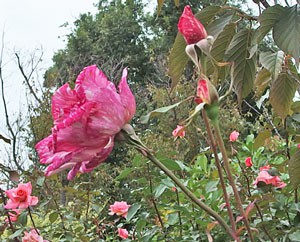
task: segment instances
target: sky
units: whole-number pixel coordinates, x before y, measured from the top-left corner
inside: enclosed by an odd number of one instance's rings
[[[41,47],[43,50],[43,60],[39,68],[39,75],[36,80],[42,82],[43,73],[52,63],[52,55],[59,49],[65,48],[64,36],[70,33],[73,22],[79,17],[80,13],[85,13],[90,12],[93,14],[97,12],[97,8],[93,5],[98,1],[96,0],[5,0],[0,0],[0,48],[4,43],[4,49],[2,59],[2,71],[4,79],[4,86],[10,117],[12,121],[18,116],[19,112],[23,112],[26,101],[24,92],[25,88],[22,77],[17,69],[16,59],[14,55],[15,51],[19,54],[23,63],[29,60],[32,53],[40,53]],[[0,100],[0,134],[9,137],[5,124],[5,120],[2,97]],[[0,155],[2,161],[7,152],[9,152],[10,147],[6,145],[0,139]],[[67,27],[60,27],[67,22],[71,24]],[[2,42],[2,34],[5,38]]]

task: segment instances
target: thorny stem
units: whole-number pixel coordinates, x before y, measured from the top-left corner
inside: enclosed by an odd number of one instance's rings
[[[40,234],[36,226],[32,216],[30,206],[28,208],[28,212],[32,223],[35,230],[38,235],[40,235]]]
[[[159,211],[157,207],[156,202],[153,196],[153,187],[152,180],[150,172],[150,167],[148,163],[147,164],[147,170],[149,177],[148,175],[149,179],[149,184],[150,188],[151,200],[153,204],[155,211],[158,217],[158,219],[160,223],[163,230],[165,229],[163,221],[159,213]]]
[[[223,194],[227,209],[231,225],[234,232],[236,232],[236,225],[232,210],[230,204],[230,202],[229,197],[227,192],[225,183],[224,179],[221,165],[219,160],[218,157],[215,140],[214,139],[212,132],[207,115],[205,110],[202,110],[202,115],[210,141],[209,144],[213,152],[215,159],[215,161],[217,168],[220,180],[221,185],[223,192]]]
[[[231,228],[227,224],[223,218],[215,211],[204,203],[194,195],[194,193],[189,190],[175,175],[172,171],[171,171],[163,164],[153,155],[151,150],[143,144],[135,133],[132,127],[128,124],[123,127],[121,132],[118,136],[117,139],[121,140],[126,141],[127,144],[131,145],[139,151],[147,158],[151,161],[171,179],[182,191],[190,200],[207,213],[218,221],[218,222],[224,229],[234,240],[238,240],[237,236]]]
[[[250,224],[247,217],[246,218],[245,212],[243,208],[240,196],[231,171],[227,154],[221,134],[218,121],[217,123],[216,121],[213,125],[215,129],[216,140],[223,157],[224,167],[226,171],[229,182],[233,190],[236,201],[237,204],[244,221],[245,226],[248,232],[249,237],[251,242],[254,242],[254,238],[251,231]]]

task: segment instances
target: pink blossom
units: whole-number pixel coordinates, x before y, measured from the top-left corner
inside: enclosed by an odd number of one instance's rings
[[[245,160],[245,163],[247,167],[252,167],[253,164],[252,161],[251,157],[247,157]]]
[[[50,242],[47,240],[43,240],[42,236],[39,235],[36,231],[37,230],[32,229],[29,233],[26,231],[24,232],[25,234],[23,238],[22,237],[22,242]]]
[[[84,68],[77,78],[75,85],[75,89],[71,89],[69,84],[65,84],[56,91],[52,98],[52,114],[54,121],[54,126],[52,129],[52,134],[42,140],[36,145],[36,149],[39,155],[41,164],[48,164],[45,173],[46,177],[66,169],[71,169],[68,174],[69,181],[74,178],[78,172],[83,173],[90,172],[103,162],[109,155],[113,149],[115,135],[119,133],[123,126],[129,122],[135,114],[136,106],[135,99],[127,83],[127,69],[124,69],[120,83],[117,90],[114,84],[108,80],[104,73],[97,68],[95,64]]]
[[[112,205],[110,205],[110,211],[109,215],[111,215],[118,214],[116,215],[121,216],[125,218],[126,218],[128,212],[128,208],[129,209],[131,205],[128,205],[127,202],[122,201],[120,202],[116,202]]]
[[[274,176],[270,175],[268,171],[272,168],[268,165],[260,168],[260,171],[257,178],[256,179],[252,184],[257,186],[258,183],[261,182],[265,183],[267,185],[271,184],[273,186],[277,188],[284,188],[287,184],[281,181],[280,177],[278,176]]]
[[[179,31],[183,36],[188,45],[193,44],[194,44],[207,37],[207,33],[204,27],[200,21],[193,15],[193,14],[191,9],[189,5],[185,6],[184,10],[179,20],[178,25],[178,29]]]
[[[118,236],[123,239],[127,239],[128,237],[128,231],[126,229],[118,228]]]
[[[8,213],[8,215],[10,219],[11,222],[16,222],[18,219],[19,214],[20,216],[20,211],[17,209],[12,209],[12,211]],[[7,217],[5,220],[6,223],[9,223],[9,219]]]
[[[177,125],[176,129],[173,130],[172,135],[175,137],[183,137],[185,136],[185,132],[184,127],[185,126]]]
[[[11,190],[6,190],[5,192],[9,199],[4,207],[6,209],[18,209],[16,208],[24,209],[30,207],[28,206],[33,206],[37,204],[38,202],[38,198],[34,196],[31,196],[32,188],[31,182],[29,182],[24,184],[20,183],[17,188],[9,189]]]
[[[210,81],[204,79],[200,79],[198,82],[196,97],[195,98],[195,102],[198,104],[203,103],[207,104],[211,104],[217,101],[218,101],[219,97],[218,93],[216,89],[211,83]]]
[[[300,149],[300,144],[299,145],[298,143],[297,148]]]
[[[238,139],[239,135],[239,131],[238,133],[235,129],[230,135],[229,138],[231,142],[234,142]]]

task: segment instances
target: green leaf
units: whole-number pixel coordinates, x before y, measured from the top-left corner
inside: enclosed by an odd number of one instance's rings
[[[270,130],[265,130],[261,132],[260,131],[257,137],[255,138],[253,146],[253,147],[256,151],[259,147],[264,146],[264,144],[266,139],[271,137],[272,134]]]
[[[295,81],[286,73],[281,73],[276,80],[272,83],[270,91],[270,102],[276,113],[283,119],[290,113],[291,106],[297,87],[297,85]]]
[[[25,211],[21,213],[18,217],[18,222],[22,224],[24,226],[26,226],[27,222],[27,213],[28,215],[27,211]]]
[[[256,91],[256,95],[259,97],[263,94],[266,88],[271,80],[271,74],[267,69],[263,68],[257,73],[256,78],[254,82],[254,84]]]
[[[41,187],[43,186],[45,180],[45,176],[40,176],[42,177],[38,177],[36,184]]]
[[[133,168],[126,168],[114,179],[119,180],[126,178],[133,170]]]
[[[284,11],[279,20],[275,24],[273,30],[273,37],[275,42],[281,50],[291,55],[295,58],[297,65],[299,64],[300,48],[300,5],[297,4],[292,7],[285,7]]]
[[[216,39],[220,33],[224,30],[225,26],[230,22],[233,16],[232,14],[226,14],[218,18],[209,24],[206,29],[209,36],[210,35],[211,35]]]
[[[263,11],[263,12],[259,17],[259,19],[260,25],[255,34],[255,37],[253,38],[257,44],[258,43],[265,37],[265,36],[274,26],[276,22],[280,19],[284,11],[284,7],[283,7],[280,5],[276,5],[271,7],[270,7]]]
[[[23,231],[24,230],[20,229],[16,231],[11,235],[10,234],[9,239],[13,239],[21,235]]]
[[[185,51],[186,44],[184,39],[182,35],[178,32],[173,46],[171,50],[171,52],[169,56],[169,60],[168,65],[169,71],[168,73],[172,79],[171,87],[172,91],[179,81],[183,73],[185,67],[188,62],[189,58]]]
[[[56,221],[58,217],[58,213],[56,212],[52,212],[49,216],[49,220],[52,224]]]
[[[155,116],[156,116],[161,113],[165,113],[174,108],[179,106],[179,105],[187,100],[187,99],[184,100],[179,102],[172,105],[167,106],[158,108],[158,109],[152,111],[146,115],[145,115],[140,118],[140,122],[143,124],[146,124],[149,120],[151,118]]]
[[[220,12],[222,8],[220,6],[216,6],[212,5],[203,9],[196,14],[195,15],[201,22],[205,27],[209,22],[211,22],[214,17]]]
[[[178,213],[172,213],[167,215],[168,224],[171,225],[176,225],[174,224],[178,223],[179,219],[179,217]]]
[[[206,173],[207,173],[207,165],[208,163],[207,158],[206,156],[202,154],[203,155],[200,155],[197,157],[196,164],[198,167]]]
[[[126,221],[127,221],[129,222],[140,208],[141,206],[141,205],[136,203],[132,205],[131,205],[128,211],[128,213],[126,217]]]
[[[167,190],[167,186],[163,184],[159,184],[155,189],[154,193],[154,197],[156,198],[160,197],[165,190],[166,188]]]
[[[273,78],[273,80],[276,80],[278,76],[282,69],[282,64],[284,60],[284,53],[283,51],[279,51],[275,53],[269,52],[262,52],[260,55],[260,61],[263,67],[265,67],[271,74]]]
[[[232,67],[231,74],[233,81],[234,89],[238,97],[239,104],[241,103],[241,99],[245,97],[249,94],[252,89],[256,71],[256,56],[254,55],[248,60],[249,54],[248,48],[251,42],[252,31],[248,29],[244,29],[237,33],[233,38],[225,54],[225,59],[232,62]]]
[[[300,183],[300,150],[298,149],[293,155],[291,158],[288,163],[288,170],[290,178],[291,183],[295,189],[297,189]]]

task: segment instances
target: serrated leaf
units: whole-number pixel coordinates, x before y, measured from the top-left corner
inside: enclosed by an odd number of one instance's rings
[[[220,63],[224,61],[224,56],[225,52],[233,37],[236,31],[236,24],[234,23],[229,23],[231,24],[226,25],[223,31],[219,34],[217,38],[214,42],[210,53],[214,60]],[[207,72],[208,76],[213,76],[212,79],[213,80],[225,79],[228,74],[228,66],[218,67],[214,64],[214,66],[210,61],[207,66]]]
[[[281,50],[287,53],[292,55],[296,61],[297,65],[299,64],[300,48],[300,5],[297,4],[292,7],[285,7],[284,12],[281,16],[279,20],[275,24],[273,30],[273,37],[275,42]]]
[[[254,86],[256,90],[256,96],[260,97],[264,92],[269,83],[270,83],[271,79],[271,74],[267,69],[263,68],[257,74],[254,82]]]
[[[263,12],[259,17],[260,26],[259,27],[255,33],[254,39],[255,43],[259,43],[265,36],[274,26],[276,22],[280,19],[284,11],[284,7],[283,7],[280,5],[275,5],[271,7],[270,7],[263,11]]]
[[[297,150],[293,155],[289,161],[288,164],[288,170],[290,178],[291,183],[295,189],[298,188],[298,187],[300,183],[300,150]]]
[[[52,224],[56,221],[58,217],[58,213],[56,212],[52,212],[49,216],[49,220]]]
[[[278,76],[282,69],[282,64],[284,60],[284,53],[283,51],[279,51],[274,53],[270,52],[262,52],[260,55],[260,61],[263,67],[265,67],[271,74],[273,78],[273,80],[277,79]]]
[[[162,7],[162,6],[164,2],[164,0],[157,0],[157,15],[161,15],[160,14]]]
[[[252,31],[248,29],[244,29],[237,33],[233,38],[225,54],[225,59],[232,62],[231,77],[233,81],[234,89],[238,97],[239,104],[242,98],[246,97],[252,89],[256,71],[256,57],[254,54],[252,58],[248,59],[249,55],[248,48],[251,42]]]
[[[286,73],[281,73],[276,80],[272,83],[270,91],[270,102],[276,113],[283,119],[290,113],[291,105],[293,101],[293,98],[295,94],[297,86],[296,82]]]
[[[185,51],[186,44],[184,39],[182,35],[178,33],[175,39],[175,41],[170,53],[169,58],[168,65],[169,71],[168,73],[172,80],[171,87],[172,91],[179,81],[183,73],[185,67],[189,59]]]
[[[211,35],[216,39],[220,33],[224,30],[225,26],[230,22],[233,16],[232,14],[226,14],[218,18],[209,24],[206,29],[209,36],[210,35]]]
[[[156,198],[160,197],[163,192],[168,188],[167,186],[163,184],[159,184],[155,189],[154,193],[154,197]]]
[[[186,99],[184,100],[179,102],[172,105],[167,106],[163,107],[161,107],[152,111],[146,115],[145,115],[140,118],[140,122],[143,124],[146,124],[149,120],[151,118],[158,115],[158,114],[165,113],[174,108],[179,106],[182,103],[186,101]]]
[[[216,6],[212,5],[203,9],[196,14],[195,15],[201,22],[205,27],[210,21],[211,23],[212,19],[223,9],[219,6]]]
[[[259,134],[257,136],[254,141],[253,147],[256,151],[259,147],[264,146],[265,140],[271,137],[272,134],[270,130],[265,130],[261,132],[259,132]]]
[[[128,213],[126,217],[126,221],[130,221],[139,209],[140,209],[141,205],[136,203],[132,205],[131,205],[128,211]]]

